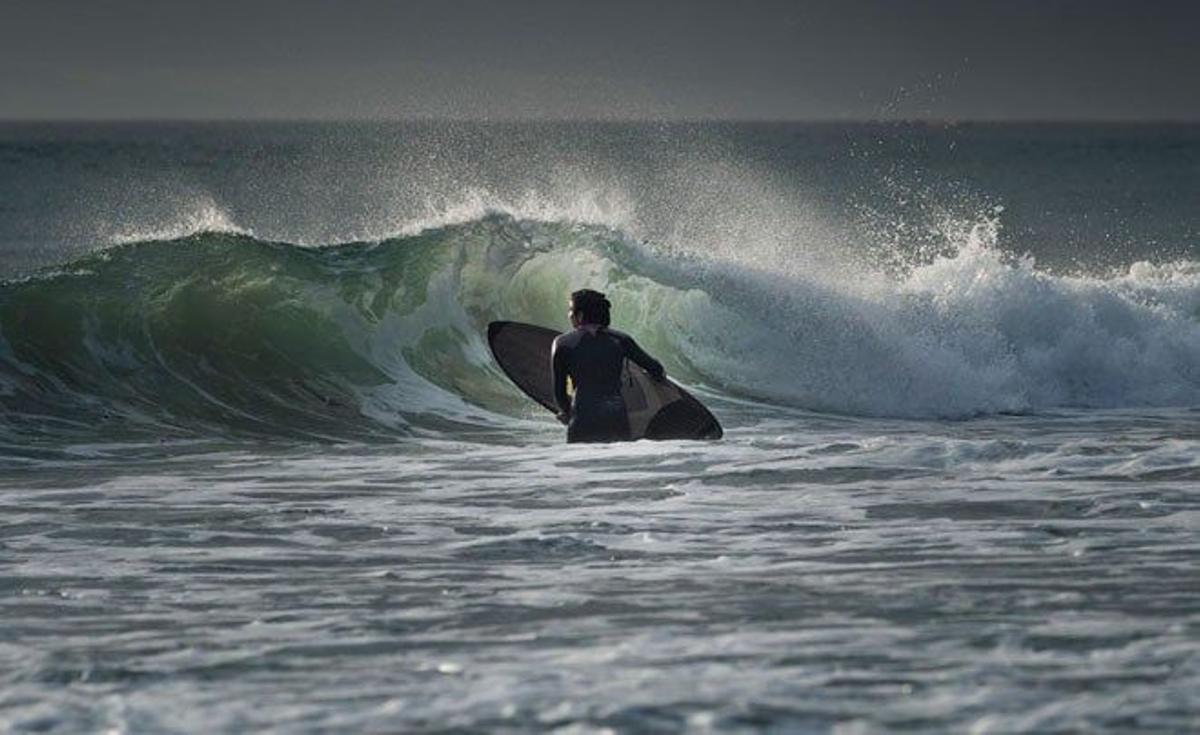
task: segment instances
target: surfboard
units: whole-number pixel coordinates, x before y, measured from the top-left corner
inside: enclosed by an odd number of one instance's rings
[[[684,389],[668,379],[662,382],[655,381],[642,367],[626,359],[622,375],[622,393],[628,414],[632,439],[670,440],[674,439],[713,440],[722,438],[723,430],[716,418],[703,404]],[[494,321],[488,325],[488,342],[494,358],[504,372],[522,392],[553,413],[557,412],[553,390],[550,354],[552,344],[559,332],[544,327],[512,321]]]

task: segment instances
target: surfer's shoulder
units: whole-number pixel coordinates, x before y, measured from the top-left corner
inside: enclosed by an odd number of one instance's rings
[[[555,350],[574,347],[578,344],[580,338],[580,334],[579,330],[574,330],[560,334],[554,339],[552,347]]]
[[[609,327],[605,327],[605,332],[623,343],[628,343],[633,341],[629,335],[621,331]]]

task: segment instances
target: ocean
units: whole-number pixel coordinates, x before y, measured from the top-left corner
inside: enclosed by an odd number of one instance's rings
[[[3,123],[0,140],[0,730],[16,732],[974,732],[1189,732],[1200,727],[1200,125],[403,122],[402,123]],[[566,295],[584,286],[608,293],[615,319],[721,419],[724,440],[566,446],[563,428],[506,380],[486,348],[486,324],[502,318],[567,329]]]

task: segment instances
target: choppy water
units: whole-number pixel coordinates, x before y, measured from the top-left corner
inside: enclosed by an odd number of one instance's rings
[[[1200,135],[1194,128],[587,127],[5,127],[0,138],[0,233],[8,278],[0,288],[0,723],[14,731],[474,730],[769,731],[1186,731],[1200,727],[1200,494],[1200,243],[1197,239]],[[726,440],[566,447],[559,426],[509,386],[486,352],[482,327],[497,317],[559,325],[566,292],[587,285],[611,293],[618,325],[634,334],[719,415]]]

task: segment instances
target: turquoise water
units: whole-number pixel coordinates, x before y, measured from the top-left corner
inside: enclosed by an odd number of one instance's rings
[[[1054,126],[232,125],[0,128],[0,506],[0,723],[14,731],[474,730],[765,731],[1186,731],[1200,723],[1197,546],[1200,412],[1199,134],[1193,126]],[[633,334],[722,419],[725,440],[565,447],[561,427],[511,386],[486,352],[485,324],[504,318],[564,327],[566,293],[584,285],[609,292],[617,325]]]

